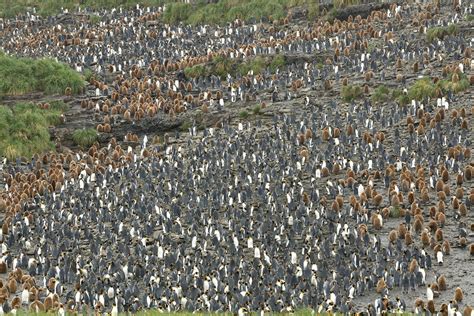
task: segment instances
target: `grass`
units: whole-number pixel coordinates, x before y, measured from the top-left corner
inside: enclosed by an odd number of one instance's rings
[[[91,146],[98,139],[98,135],[95,129],[91,128],[87,128],[89,129],[82,129],[74,131],[72,136],[73,140],[75,143],[83,148],[87,148]]]
[[[266,63],[264,58],[260,56],[258,56],[248,62],[241,63],[237,66],[238,70],[239,73],[243,76],[248,74],[252,71],[254,75],[256,75],[261,74],[266,67]]]
[[[360,4],[360,0],[334,0],[333,3],[334,7],[337,8],[342,8],[353,5],[357,5]]]
[[[474,20],[474,15],[470,14],[466,16],[466,20],[469,21],[469,22]]]
[[[239,117],[242,119],[247,119],[250,115],[247,110],[243,110],[239,113]]]
[[[313,19],[319,15],[319,6],[316,0],[219,0],[217,3],[208,4],[204,1],[198,1],[192,4],[186,4],[177,2],[168,4],[163,15],[163,20],[167,23],[177,23],[181,22],[194,25],[199,24],[224,24],[239,19],[247,21],[253,18],[257,20],[264,18],[268,18],[271,20],[278,20],[286,17],[289,9],[298,6],[303,6],[307,7],[308,15],[308,19]]]
[[[457,34],[459,30],[457,26],[458,25],[452,24],[446,27],[437,27],[429,28],[426,33],[426,38],[429,43],[431,43],[437,39],[443,40],[445,36]]]
[[[439,92],[443,95],[450,91],[455,93],[459,93],[469,89],[470,85],[469,80],[466,75],[461,73],[457,75],[459,80],[455,81],[453,79],[453,74],[449,74],[446,79],[439,80],[436,84],[428,78],[422,78],[417,80],[408,90],[407,96],[400,92],[397,92],[397,94],[393,95],[395,98],[399,98],[399,101],[402,105],[410,102],[410,100],[415,100],[419,101],[423,100],[427,98],[432,98],[437,97],[437,93]]]
[[[25,157],[29,158],[35,154],[49,151],[54,149],[54,143],[50,140],[49,127],[57,125],[61,122],[61,115],[67,106],[62,102],[56,102],[51,102],[49,109],[41,109],[36,105],[29,103],[18,104],[12,107],[4,106],[0,106],[0,155],[5,157],[9,160],[13,160],[19,157]]]
[[[222,24],[233,21],[237,19],[248,20],[252,18],[259,19],[266,17],[273,19],[279,19],[285,17],[287,8],[288,0],[221,0],[216,3],[206,4],[203,0],[194,4],[174,3],[167,4],[163,17],[165,23],[175,23],[182,22],[193,25],[200,24]]]
[[[183,132],[188,132],[190,128],[194,127],[193,126],[193,123],[191,121],[187,120],[183,122],[180,126],[180,130]]]
[[[256,115],[260,115],[262,113],[262,109],[260,105],[256,105],[252,110],[253,114]]]
[[[65,64],[57,62],[51,59],[42,59],[36,60],[28,58],[19,58],[8,56],[0,52],[0,81],[0,96],[19,95],[35,92],[43,92],[48,95],[55,94],[64,94],[67,87],[71,88],[73,94],[79,93],[85,87],[85,82],[82,76]]]
[[[261,74],[264,70],[268,69],[271,73],[275,73],[278,69],[282,69],[286,64],[286,60],[284,56],[279,54],[269,57],[263,57],[259,56],[249,59],[244,60],[242,59],[232,59],[220,56],[215,57],[208,65],[201,64],[185,68],[184,72],[187,77],[193,78],[214,75],[218,76],[224,79],[230,74],[235,77],[238,73],[242,76],[249,74],[252,71],[254,75]]]
[[[350,85],[346,86],[343,86],[341,91],[341,95],[342,99],[346,102],[351,102],[356,99],[360,97],[362,94],[362,88],[359,86]]]
[[[401,210],[400,206],[390,206],[389,212],[389,216],[392,218],[399,218],[400,216],[400,210]]]
[[[184,69],[185,76],[188,77],[193,78],[206,76],[207,72],[205,65],[199,64],[201,65],[197,65],[190,67],[188,67]]]
[[[371,97],[372,102],[377,103],[381,103],[386,102],[390,100],[390,89],[383,85],[378,87],[377,87]]]
[[[44,16],[56,15],[61,12],[62,8],[70,10],[70,11],[80,7],[82,8],[103,9],[108,9],[121,6],[125,8],[130,8],[137,4],[144,6],[159,6],[170,0],[2,0],[0,3],[0,17],[12,17],[30,10],[34,7],[39,15]]]

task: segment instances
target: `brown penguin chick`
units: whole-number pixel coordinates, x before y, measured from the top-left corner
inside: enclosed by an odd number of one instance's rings
[[[391,230],[389,234],[389,240],[391,244],[395,243],[398,237],[398,234],[396,230]]]
[[[435,238],[437,242],[438,240],[438,242],[443,240],[443,232],[441,228],[438,228],[435,233]]]
[[[455,196],[452,201],[452,208],[455,210],[459,209],[459,201]]]
[[[426,309],[430,311],[431,314],[434,314],[435,312],[435,308],[434,301],[432,300],[428,300]]]
[[[430,242],[430,237],[427,231],[423,231],[421,235],[421,240],[424,247],[425,247],[429,246]]]
[[[410,231],[407,231],[405,235],[405,242],[406,246],[408,246],[412,244],[413,242],[413,237]]]
[[[464,177],[466,181],[470,181],[472,179],[472,175],[473,171],[471,166],[466,166],[465,170],[464,171]]]
[[[474,310],[473,309],[471,306],[467,305],[466,305],[463,312],[463,316],[469,316],[473,315]]]
[[[465,204],[463,203],[461,204],[460,204],[459,208],[459,212],[461,216],[466,217],[467,215],[467,208]]]
[[[442,248],[443,248],[443,253],[447,255],[450,255],[451,249],[451,248],[450,244],[448,240],[444,240]]]
[[[440,201],[445,201],[446,199],[446,193],[443,191],[439,191],[437,194],[439,202]]]
[[[382,293],[382,292],[387,286],[385,280],[382,278],[381,277],[377,283],[376,290],[377,293]]]
[[[378,230],[382,229],[382,225],[383,225],[381,217],[382,216],[378,213],[374,213],[372,216],[372,224],[374,229]]]
[[[3,260],[1,261],[0,262],[0,274],[4,274],[7,273],[7,265]]]
[[[464,191],[462,187],[458,187],[455,192],[455,194],[456,198],[461,199],[462,199],[464,195]]]
[[[417,60],[413,65],[412,68],[413,68],[413,72],[416,73],[419,71],[419,65]]]
[[[454,299],[454,301],[458,303],[463,301],[463,290],[459,287],[458,286],[455,290]]]
[[[438,287],[440,291],[444,291],[448,289],[447,288],[446,277],[444,275],[440,275],[437,280]]]
[[[327,167],[323,167],[321,170],[321,176],[324,177],[328,177],[329,175],[329,169]]]
[[[449,180],[449,174],[447,170],[448,169],[444,169],[444,171],[442,173],[442,179],[444,183],[448,182]]]
[[[424,302],[421,298],[417,298],[415,301],[415,307],[417,307],[421,309],[423,309],[425,307],[425,303]]]
[[[435,220],[431,220],[428,225],[428,228],[429,226],[431,232],[434,233],[438,229],[438,225],[436,221]],[[443,214],[444,215],[443,213],[439,213],[439,214]]]
[[[46,312],[50,311],[53,307],[53,301],[51,296],[47,296],[44,300],[43,307],[44,305],[44,311]]]
[[[377,194],[373,199],[373,202],[374,206],[379,207],[381,204],[383,200],[383,196],[381,194]]]
[[[441,304],[439,314],[441,316],[448,316],[448,305],[446,303],[442,303],[444,304]]]
[[[13,278],[12,278],[8,281],[7,286],[7,287],[9,291],[11,294],[15,294],[17,290],[17,281]]]
[[[391,199],[391,205],[396,207],[399,206],[400,206],[400,200],[398,195],[396,194],[394,194]]]
[[[406,235],[407,229],[405,223],[400,223],[398,227],[398,234],[399,238],[404,239],[405,237],[405,233]]]
[[[21,301],[20,297],[16,296],[17,297],[14,297],[11,303],[11,305],[12,309],[17,309],[17,310],[21,308]]]
[[[473,243],[469,245],[469,251],[471,256],[474,256],[474,243]]]
[[[436,192],[438,192],[443,191],[444,185],[445,185],[443,181],[440,179],[436,182],[435,186]]]
[[[416,259],[414,257],[410,262],[409,266],[408,267],[409,272],[413,272],[417,269],[418,265],[418,263]]]
[[[37,313],[45,311],[43,303],[36,299],[30,304],[29,308],[30,310],[31,311]]]
[[[414,226],[413,227],[416,233],[420,233],[423,228],[423,224],[421,220],[418,218],[417,218],[414,223]]]
[[[458,243],[459,241],[459,247],[461,248],[465,248],[467,245],[467,239],[464,237],[460,237]]]

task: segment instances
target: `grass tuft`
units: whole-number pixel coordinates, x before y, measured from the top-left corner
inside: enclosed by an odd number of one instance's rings
[[[459,30],[457,26],[458,25],[452,24],[446,27],[434,27],[427,30],[426,34],[426,38],[429,43],[431,43],[437,39],[443,40],[445,36],[457,34]]]
[[[79,93],[84,88],[85,83],[81,75],[73,70],[65,64],[57,62],[51,59],[44,59],[36,60],[28,58],[16,58],[0,53],[0,82],[0,96],[11,95],[20,95],[35,92],[43,92],[48,95],[55,94],[64,94],[67,87],[71,88],[73,94]]]
[[[249,117],[250,114],[249,114],[247,110],[243,110],[239,113],[239,117],[242,119],[245,119]]]
[[[386,86],[382,85],[382,86],[377,87],[371,97],[372,102],[377,103],[381,103],[386,102],[390,100],[390,91]]]
[[[30,103],[18,104],[12,107],[4,106],[0,106],[0,155],[4,156],[9,160],[13,160],[19,157],[25,157],[29,158],[36,153],[46,152],[54,149],[54,143],[50,140],[49,127],[57,125],[61,122],[61,115],[65,106],[62,102],[50,102],[50,109],[41,109],[37,106]]]
[[[362,95],[362,88],[359,86],[349,85],[347,86],[343,86],[341,91],[341,95],[342,99],[346,102],[350,102],[358,98]]]
[[[360,0],[334,0],[333,3],[334,7],[337,8],[342,8],[347,7],[352,5],[356,5],[360,4]]]
[[[252,110],[253,114],[256,115],[260,115],[262,113],[262,109],[260,105],[256,105]]]
[[[87,128],[89,129],[82,129],[74,131],[73,135],[72,136],[73,140],[75,143],[83,148],[88,148],[98,139],[98,135],[95,129],[91,128]]]

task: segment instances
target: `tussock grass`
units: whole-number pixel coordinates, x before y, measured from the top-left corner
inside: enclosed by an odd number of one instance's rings
[[[360,4],[360,0],[334,0],[333,3],[334,7],[337,8],[342,8],[353,5],[357,5]]]
[[[269,57],[263,57],[259,56],[249,59],[232,59],[220,56],[215,57],[212,62],[206,65],[205,64],[201,64],[185,68],[184,72],[187,77],[192,78],[214,75],[218,76],[224,79],[230,74],[235,77],[238,73],[242,76],[249,74],[252,71],[254,75],[260,74],[267,70],[272,73],[274,73],[279,69],[281,69],[286,66],[286,60],[284,56],[279,54]]]
[[[377,87],[371,97],[372,102],[377,103],[381,103],[389,101],[391,97],[390,96],[390,89],[383,85],[378,87]]]
[[[61,12],[62,8],[70,10],[70,11],[79,8],[89,8],[98,10],[101,9],[108,9],[121,6],[125,8],[130,8],[137,4],[144,6],[159,6],[170,0],[2,0],[0,3],[0,17],[12,17],[25,12],[29,9],[30,11],[34,7],[39,15],[44,16],[56,15]]]
[[[46,152],[54,149],[54,145],[50,138],[49,127],[61,123],[61,115],[66,105],[61,102],[51,102],[49,110],[41,109],[36,105],[28,103],[20,104],[11,107],[0,105],[0,155],[4,156],[9,160],[13,160],[19,157],[30,157],[36,153]]]
[[[350,102],[358,98],[362,95],[362,88],[359,86],[349,85],[347,86],[343,86],[341,91],[341,95],[342,99],[346,102]]]
[[[242,119],[245,119],[249,117],[250,114],[249,114],[247,110],[243,110],[239,113],[239,117]]]
[[[408,93],[403,103],[407,103],[411,100],[415,100],[420,101],[427,98],[433,98],[437,97],[437,93],[440,92],[444,95],[449,91],[451,91],[455,93],[459,93],[469,89],[470,85],[469,81],[466,75],[461,73],[462,74],[458,74],[459,81],[454,82],[452,79],[453,74],[449,74],[446,79],[439,80],[436,84],[429,78],[423,78],[419,79],[408,89]],[[397,96],[403,99],[403,93]]]
[[[445,36],[457,34],[459,30],[457,25],[453,24],[452,24],[446,27],[434,27],[427,30],[426,34],[426,38],[429,43],[431,43],[437,39],[443,40]]]
[[[319,13],[319,4],[314,0],[220,0],[216,3],[208,4],[204,1],[199,1],[193,4],[185,4],[177,2],[168,4],[164,13],[163,18],[166,23],[177,23],[181,22],[194,25],[199,24],[222,24],[239,19],[246,21],[253,18],[258,20],[264,18],[268,18],[271,20],[277,20],[285,17],[289,8],[297,6],[305,6],[308,10],[308,17],[313,20]]]
[[[0,90],[0,96],[13,95],[18,95],[35,92],[43,92],[48,95],[55,94],[64,94],[66,89],[71,87],[72,93],[77,94],[84,88],[85,83],[81,75],[63,63],[59,63],[51,59],[44,59],[36,60],[28,58],[17,58],[0,53]]]
[[[74,142],[78,145],[84,148],[88,148],[98,139],[98,135],[95,129],[91,128],[87,128],[89,129],[81,129],[74,131],[72,137]]]

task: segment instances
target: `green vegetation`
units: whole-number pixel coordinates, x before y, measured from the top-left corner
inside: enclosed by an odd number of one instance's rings
[[[73,140],[75,143],[83,148],[88,148],[98,139],[98,135],[95,129],[91,128],[87,128],[89,129],[82,129],[74,131],[73,135],[72,136]]]
[[[346,102],[350,102],[358,98],[362,95],[362,88],[359,86],[347,85],[349,86],[343,86],[341,91],[341,95],[342,99]]]
[[[392,90],[392,98],[398,100],[399,104],[404,105],[408,104],[412,100],[420,101],[426,98],[436,98],[439,94],[444,95],[449,91],[456,93],[462,92],[468,89],[470,86],[469,80],[466,75],[461,73],[456,75],[457,77],[455,81],[453,77],[455,74],[449,74],[446,79],[439,80],[435,84],[431,79],[427,78],[418,79],[408,90],[407,95],[400,90]]]
[[[194,78],[199,77],[206,76],[207,72],[206,68],[204,65],[200,64],[201,65],[197,65],[190,67],[188,67],[184,69],[184,72],[187,78],[188,77]]]
[[[240,112],[239,115],[240,118],[244,119],[248,118],[250,114],[249,115],[248,111],[244,110]]]
[[[390,206],[389,212],[389,216],[392,218],[399,218],[400,216],[400,210],[401,210],[400,206]]]
[[[260,105],[256,105],[252,110],[253,114],[256,115],[260,115],[262,110],[261,106]]]
[[[239,72],[242,76],[246,75],[251,71],[253,71],[253,74],[256,75],[260,74],[266,67],[266,63],[264,58],[260,56],[258,56],[253,59],[247,62],[240,63],[237,67]]]
[[[377,87],[374,91],[371,98],[372,102],[377,103],[381,103],[386,102],[390,100],[390,90],[386,87],[382,85],[382,86]]]
[[[469,22],[474,20],[474,15],[470,14],[468,16],[467,14],[466,20],[469,21]]]
[[[427,41],[430,43],[437,39],[443,40],[445,36],[456,34],[457,34],[459,30],[457,26],[458,25],[452,24],[446,27],[434,27],[427,30],[426,35]]]
[[[224,79],[226,78],[227,74],[231,74],[233,76],[239,74],[243,76],[248,74],[252,70],[254,75],[262,73],[267,68],[271,73],[275,73],[277,69],[281,69],[286,65],[286,61],[283,55],[278,54],[271,57],[264,57],[258,56],[254,58],[245,60],[241,59],[232,59],[221,56],[215,57],[208,65],[201,64],[185,68],[184,72],[187,77],[193,78],[212,75],[216,75]]]
[[[92,24],[97,24],[101,21],[102,17],[99,15],[94,14],[89,16],[89,22]]]
[[[221,24],[239,19],[246,20],[253,18],[259,19],[263,17],[269,17],[273,19],[280,19],[286,16],[286,11],[289,0],[221,0],[216,3],[208,4],[203,1],[198,2],[194,4],[174,3],[168,4],[164,13],[163,18],[166,23],[174,23],[183,22],[189,24]]]
[[[279,69],[281,70],[286,64],[285,56],[281,54],[277,54],[279,55],[275,55],[272,60],[268,66],[271,72],[274,73]]]
[[[25,157],[30,158],[33,154],[45,152],[54,149],[54,144],[50,139],[49,126],[58,125],[61,121],[61,115],[67,106],[61,101],[51,102],[48,109],[42,109],[35,105],[30,103],[18,104],[12,107],[0,105],[0,155],[4,156],[9,160],[13,160],[19,157]]]
[[[12,17],[30,10],[34,7],[39,15],[44,16],[48,16],[57,14],[61,12],[61,8],[72,10],[78,8],[107,9],[120,6],[128,8],[138,4],[145,6],[157,6],[162,5],[170,0],[2,0],[0,3],[0,17]]]
[[[48,95],[53,94],[64,94],[66,89],[71,87],[71,92],[75,94],[80,92],[84,88],[85,83],[81,75],[70,68],[66,65],[55,61],[51,59],[42,59],[36,60],[28,58],[16,58],[0,53],[0,82],[0,96],[11,95],[19,95],[34,92],[43,92]]]
[[[180,130],[183,132],[188,132],[190,128],[194,127],[193,126],[193,123],[189,120],[187,120],[183,122],[180,126]]]
[[[360,0],[334,0],[333,3],[334,7],[337,8],[342,8],[353,5],[357,5],[360,4]]]
[[[222,24],[233,21],[237,19],[248,20],[252,18],[259,19],[265,17],[273,20],[277,20],[286,17],[288,9],[297,6],[306,6],[308,11],[308,18],[313,19],[319,15],[319,7],[317,1],[313,0],[220,0],[216,3],[208,4],[204,1],[199,1],[193,4],[186,4],[177,2],[168,4],[164,13],[163,18],[166,23],[174,23],[183,22],[189,24]]]

